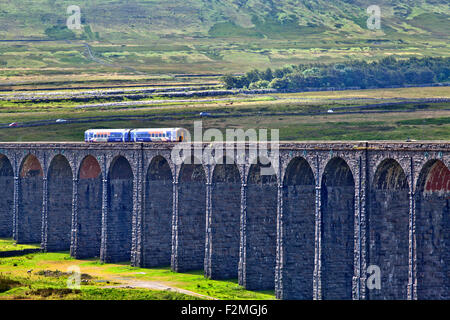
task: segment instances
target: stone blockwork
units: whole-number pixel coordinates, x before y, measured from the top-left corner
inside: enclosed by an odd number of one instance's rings
[[[26,157],[23,164],[20,169],[17,211],[16,221],[13,220],[13,224],[17,228],[13,232],[18,243],[38,243],[42,242],[42,227],[43,205],[43,194],[44,174],[41,166],[37,158],[32,155],[30,155]]]
[[[280,227],[282,233],[279,237],[283,242],[279,249],[280,255],[282,260],[279,263],[280,273],[279,285],[283,287],[277,293],[278,297],[284,299],[313,299],[313,282],[315,247],[315,178],[310,166],[306,160],[302,158],[297,157],[292,159],[286,169],[286,173],[284,179],[282,192],[281,215],[282,223]]]
[[[4,155],[0,155],[0,184],[2,192],[0,194],[0,237],[7,238],[12,237],[13,223],[13,217],[14,191],[14,173],[13,168],[10,162]]]
[[[354,242],[354,232],[355,192],[353,176],[349,167],[342,158],[334,158],[328,163],[322,178],[321,190],[322,230],[321,228],[322,246],[321,256],[322,264],[322,294],[324,299],[352,299],[352,280],[354,268],[353,264]]]
[[[168,163],[163,157],[157,156],[152,161],[148,168],[145,182],[145,191],[143,215],[144,216],[143,223],[144,230],[143,239],[143,261],[142,266],[147,267],[152,267],[169,266],[171,262],[172,231],[173,193],[173,179],[171,169]]]
[[[245,266],[242,284],[248,289],[270,290],[274,289],[275,282],[276,244],[277,192],[278,192],[276,175],[261,175],[261,168],[267,167],[261,164],[255,164],[250,168],[247,185],[246,199],[245,240],[246,245],[245,252]]]
[[[102,224],[102,175],[100,166],[97,160],[92,156],[87,156],[82,162],[80,169],[78,178],[75,182],[76,189],[78,188],[75,201],[76,203],[76,218],[75,227],[76,245],[73,246],[72,255],[78,259],[101,256],[100,255]],[[75,251],[75,249],[81,249]]]
[[[112,262],[131,261],[132,231],[133,199],[133,175],[131,167],[127,160],[124,157],[120,156],[113,160],[110,168],[108,180],[108,208],[106,220],[106,236],[108,240],[106,243],[106,252],[103,253],[102,258],[107,262]]]
[[[203,269],[205,256],[206,222],[206,174],[202,165],[196,164],[193,160],[188,164],[183,163],[179,173],[179,179],[175,187],[175,196],[177,200],[177,206],[175,211],[174,209],[172,252],[172,268],[179,272]]]
[[[47,251],[65,251],[70,249],[71,239],[71,233],[73,182],[72,171],[69,163],[64,156],[60,155],[54,157],[50,165],[48,176],[47,213],[47,223],[44,242],[44,249]]]
[[[408,184],[406,176],[398,163],[393,160],[385,160],[379,166],[375,176],[371,190],[371,203],[368,222],[369,230],[369,265],[376,265],[381,268],[382,284],[380,291],[376,289],[369,292],[369,297],[375,299],[407,299],[408,269],[409,226],[408,221],[409,213],[408,209],[409,207]]]
[[[240,284],[249,289],[274,289],[279,299],[449,299],[450,219],[450,144],[442,142],[410,143],[344,142],[280,143],[279,158],[271,158],[276,170],[267,176],[258,176],[258,167],[248,162],[224,165],[201,161],[195,162],[174,163],[171,154],[172,144],[0,143],[0,237],[12,236],[20,243],[40,242],[46,251],[69,249],[76,258],[100,257],[105,262],[131,261],[132,265],[148,267],[170,265],[174,271],[204,270],[205,276],[213,278],[238,278]],[[379,268],[381,278],[380,289],[373,288],[373,275],[367,272]]]
[[[212,190],[211,213],[209,221],[207,221],[207,232],[209,247],[205,270],[206,276],[215,279],[223,279],[238,278],[240,231],[241,191],[241,181],[239,171],[236,165],[226,163],[233,163],[233,161],[224,162],[224,164],[216,165],[214,171],[212,179]]]

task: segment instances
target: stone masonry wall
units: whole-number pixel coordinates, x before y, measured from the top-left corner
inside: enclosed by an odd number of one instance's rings
[[[212,185],[211,224],[211,253],[210,270],[206,271],[207,276],[213,279],[229,279],[238,277],[240,230],[241,192],[241,182],[237,166],[233,165],[224,164],[216,166],[214,173]]]
[[[315,178],[312,169],[306,160],[302,158],[293,158],[287,167],[283,183],[281,213],[282,211],[282,233],[283,245],[281,254],[282,262],[280,273],[280,285],[281,289],[280,296],[281,299],[298,299],[309,300],[313,299],[313,282],[315,250],[315,243],[311,240],[315,238]]]
[[[72,204],[72,191],[73,183],[72,174],[70,166],[66,159],[61,156],[57,156],[52,162],[49,172],[48,185],[48,226],[46,248],[47,251],[67,251],[70,249],[71,239]]]
[[[202,270],[204,267],[205,251],[206,201],[206,177],[202,165],[183,165],[180,173],[180,177],[178,187],[178,215],[177,236],[178,250],[175,265],[172,266],[175,271],[181,272],[191,270]]]
[[[173,179],[170,166],[164,158],[155,156],[148,168],[145,181],[144,195],[143,222],[143,266],[153,267],[164,266],[169,266],[171,262],[172,232],[173,194]]]
[[[274,288],[275,282],[276,242],[277,193],[278,191],[276,176],[260,176],[260,166],[254,166],[250,171],[250,176],[248,181],[247,200],[247,215],[246,264],[245,287],[249,290],[269,290]]]
[[[0,185],[4,190],[0,196],[0,212],[11,213],[0,228],[11,230],[19,243],[41,243],[46,250],[68,249],[69,238],[72,256],[100,256],[104,262],[130,261],[132,265],[168,264],[169,256],[173,271],[204,270],[207,278],[239,278],[239,283],[250,289],[270,289],[274,284],[277,298],[286,299],[449,299],[450,231],[449,207],[450,173],[450,144],[443,142],[391,143],[369,142],[300,142],[280,144],[280,169],[269,183],[244,178],[253,175],[247,165],[229,166],[230,170],[211,164],[178,166],[170,156],[172,143],[133,144],[37,143],[0,143],[1,162]],[[366,288],[367,267],[373,265],[381,267],[381,290]],[[160,165],[150,164],[153,169],[148,175],[146,160],[161,159]],[[5,170],[5,158],[10,162],[12,169]],[[87,166],[81,163],[87,155],[91,157]],[[72,177],[78,169],[80,175]],[[52,162],[59,157],[57,165]]]
[[[110,171],[110,176],[108,188],[108,200],[109,206],[107,216],[107,253],[104,259],[107,262],[117,262],[130,261],[131,257],[132,220],[133,206],[133,176],[130,165],[125,158],[119,157],[112,165]]]
[[[352,299],[353,256],[354,252],[354,186],[335,186],[327,187],[323,186],[322,191],[322,276],[322,296],[324,300],[348,299]]]
[[[343,159],[335,158],[329,162],[322,177],[321,196],[321,216],[322,226],[321,230],[322,260],[321,278],[322,286],[322,298],[327,300],[334,299],[352,299],[352,279],[354,271],[353,261],[354,257],[354,239],[355,189],[353,176],[350,169]]]
[[[310,241],[314,238],[315,214],[315,189],[314,185],[292,185],[284,187],[283,192],[283,226],[285,249],[283,253],[285,259],[282,272],[282,279],[281,279],[283,291],[282,299],[294,299],[311,300],[313,297],[313,282],[314,260],[314,241]]]
[[[101,175],[96,178],[80,178],[78,188],[78,224],[77,243],[78,247],[76,253],[76,258],[80,259],[100,256],[101,237],[102,215],[102,179]]]
[[[41,176],[36,176],[32,177],[20,178],[20,195],[18,212],[17,235],[17,243],[40,243],[42,239],[41,235],[42,221],[42,209],[43,187],[43,180]]]
[[[369,291],[369,299],[407,299],[408,271],[408,209],[409,205],[408,190],[404,189],[402,190],[374,190],[372,193],[372,202],[369,218],[369,265],[376,265],[380,267],[381,271],[381,290],[374,289]]]
[[[416,204],[415,208],[416,216],[417,266],[417,299],[439,299],[450,300],[450,170],[440,161],[428,161],[423,168],[419,177],[415,196]]]
[[[13,214],[12,216],[14,201],[14,174],[13,169],[10,163],[7,158],[0,155],[0,190],[3,190],[0,194],[0,237],[7,238],[11,238],[13,233]]]
[[[439,299],[450,300],[450,294],[450,209],[450,192],[434,192],[430,193],[422,193],[417,196],[416,206],[417,218],[416,228],[417,240],[417,261],[418,299]]]

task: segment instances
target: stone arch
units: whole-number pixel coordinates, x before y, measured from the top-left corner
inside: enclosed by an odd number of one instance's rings
[[[315,244],[315,177],[310,165],[304,158],[296,157],[290,161],[286,169],[283,181],[282,209],[283,221],[282,231],[283,249],[282,255],[284,256],[282,275],[283,299],[313,299],[313,282],[314,266]]]
[[[29,154],[22,160],[19,172],[19,203],[17,221],[17,230],[16,239],[18,243],[41,243],[42,239],[42,215],[43,193],[43,180],[44,174],[41,164],[35,155]]]
[[[102,182],[103,178],[101,168],[99,163],[95,157],[91,155],[87,155],[82,160],[79,168],[78,175],[77,224],[77,247],[73,255],[79,259],[93,257],[100,257],[101,238],[102,226],[102,200],[103,186]]]
[[[206,273],[207,277],[214,279],[229,279],[238,277],[240,237],[241,188],[241,182],[239,169],[235,163],[229,159],[223,158],[214,168],[212,178],[211,213],[211,221],[209,226],[211,231],[209,235],[210,251],[210,264]]]
[[[154,156],[149,164],[145,178],[143,233],[143,265],[147,267],[170,266],[171,256],[172,222],[173,204],[173,181],[172,172],[168,162],[163,156]]]
[[[2,191],[0,195],[0,237],[7,238],[11,238],[13,235],[13,217],[14,195],[14,171],[10,161],[6,155],[0,154],[0,188]]]
[[[416,254],[417,262],[417,298],[421,299],[446,300],[450,299],[450,224],[450,171],[441,160],[430,160],[423,167],[418,178],[415,197],[416,203],[416,236],[417,250]]]
[[[180,272],[203,269],[205,256],[206,213],[206,186],[207,180],[205,171],[199,160],[193,158],[181,165],[177,190],[178,194],[178,218],[176,222],[176,244],[177,248],[175,248],[176,254],[172,266],[175,271]]]
[[[341,157],[331,158],[324,170],[321,181],[321,233],[322,237],[321,242],[321,251],[322,267],[321,272],[322,294],[323,299],[352,299],[352,281],[354,270],[353,266],[354,252],[354,224],[355,202],[355,186],[353,174],[348,164]]]
[[[132,220],[134,199],[134,178],[132,169],[130,164],[126,158],[122,156],[116,156],[112,161],[108,173],[108,209],[106,225],[106,255],[103,259],[107,262],[131,261],[132,224]]]
[[[250,166],[247,184],[247,200],[246,231],[246,246],[245,287],[250,290],[268,290],[274,288],[275,280],[276,248],[276,241],[277,231],[276,227],[277,219],[277,200],[278,196],[277,177],[274,173],[268,174],[261,170],[268,169],[272,166],[263,160],[264,165],[258,159],[258,162]]]
[[[69,250],[71,241],[72,204],[73,188],[73,180],[71,167],[67,159],[63,155],[59,154],[51,160],[48,172],[48,200],[47,223],[47,236],[45,246],[46,251],[62,251]]]
[[[368,299],[407,299],[407,294],[409,259],[409,188],[406,175],[400,164],[395,159],[386,159],[378,165],[371,185],[368,215],[368,238],[369,244],[368,257],[369,265],[375,265],[379,267],[381,272],[381,290],[376,289],[368,290]]]

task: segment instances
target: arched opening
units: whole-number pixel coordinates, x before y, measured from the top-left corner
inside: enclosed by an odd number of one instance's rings
[[[77,247],[73,255],[79,259],[83,258],[96,257],[100,256],[101,237],[102,225],[102,174],[100,166],[95,157],[89,155],[83,159],[79,170],[78,193],[78,215],[77,220],[78,224],[77,229]]]
[[[238,277],[240,234],[241,191],[241,183],[239,171],[236,164],[227,164],[234,162],[224,159],[222,163],[215,166],[212,179],[211,216],[210,251],[210,270],[206,270],[206,275],[213,279],[230,279]]]
[[[417,251],[416,255],[417,259],[417,291],[418,299],[446,300],[450,299],[450,212],[450,171],[440,160],[431,160],[425,164],[420,173],[417,185],[416,194],[416,237]]]
[[[17,222],[17,243],[41,243],[42,237],[41,231],[42,229],[42,215],[43,193],[43,170],[39,161],[34,155],[28,155],[23,161],[21,165],[19,180],[20,178],[19,203]]]
[[[282,299],[296,299],[309,300],[313,299],[313,283],[315,244],[315,180],[313,172],[310,166],[306,160],[302,158],[294,158],[287,167],[283,182],[283,235],[282,233],[284,262],[282,279],[283,295]]]
[[[132,169],[127,159],[122,156],[118,156],[112,161],[109,172],[108,195],[108,200],[109,208],[107,216],[107,236],[106,249],[107,255],[103,258],[107,262],[131,261],[131,255],[132,225],[133,203],[133,174]]]
[[[48,193],[47,236],[46,251],[60,251],[69,250],[71,241],[72,204],[72,192],[73,184],[72,171],[69,163],[65,157],[61,155],[57,155],[51,161],[48,174]]]
[[[399,163],[392,159],[386,159],[380,163],[376,171],[371,188],[368,224],[369,238],[369,261],[368,265],[375,265],[379,267],[381,272],[381,290],[376,289],[368,290],[368,297],[371,299],[407,299],[409,240],[409,190],[407,178],[402,168]]]
[[[7,238],[11,238],[13,234],[13,216],[14,194],[14,174],[13,169],[9,160],[6,156],[0,154],[0,188],[2,191],[0,194],[0,237]]]
[[[171,169],[167,161],[162,156],[156,156],[151,162],[148,168],[145,181],[144,210],[144,219],[143,224],[144,228],[143,261],[144,266],[149,267],[166,266],[170,265],[171,259],[172,220],[173,204],[173,181]]]
[[[321,272],[322,294],[323,299],[352,299],[352,281],[354,270],[354,212],[355,194],[354,179],[351,170],[345,161],[341,158],[333,158],[328,163],[323,173],[321,187],[321,207],[322,221],[321,234],[322,236],[321,243],[322,268]]]
[[[203,167],[198,160],[191,159],[189,163],[183,163],[181,167],[179,175],[178,194],[178,210],[177,235],[177,250],[176,258],[172,266],[175,271],[182,272],[192,270],[200,270],[204,268],[205,249],[206,205],[206,175]]]
[[[247,196],[246,249],[246,264],[245,287],[250,290],[268,290],[274,288],[275,278],[276,248],[276,240],[277,230],[276,226],[277,218],[277,178],[275,174],[266,174],[262,169],[269,169],[271,165],[261,164],[258,160],[258,163],[252,165],[249,170]]]

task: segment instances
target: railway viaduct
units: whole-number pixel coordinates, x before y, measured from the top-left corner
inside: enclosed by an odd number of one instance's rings
[[[206,277],[217,279],[238,278],[240,284],[251,290],[273,289],[279,299],[450,299],[450,142],[339,142],[280,143],[277,168],[272,175],[261,175],[261,163],[248,164],[174,163],[171,158],[172,144],[0,143],[0,237],[13,237],[20,243],[40,243],[44,251],[69,250],[75,258],[99,257],[104,262],[130,261],[131,265],[145,267],[170,266],[176,272],[203,269]],[[381,286],[374,285],[378,273],[381,277]]]

